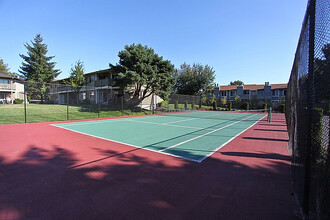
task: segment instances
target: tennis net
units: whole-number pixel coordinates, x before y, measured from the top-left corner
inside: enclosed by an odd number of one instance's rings
[[[200,110],[192,110],[176,109],[164,108],[160,108],[156,110],[159,115],[166,116],[186,117],[190,118],[211,119],[217,120],[240,121],[256,121],[256,118],[260,118],[260,116],[264,115],[264,117],[260,120],[269,121],[270,121],[271,115],[271,111],[266,109],[249,110],[229,111],[222,111]],[[253,115],[259,115],[259,117],[253,117]]]

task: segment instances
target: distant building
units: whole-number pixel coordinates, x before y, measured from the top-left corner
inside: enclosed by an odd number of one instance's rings
[[[5,75],[7,74],[0,73],[0,103],[14,103],[12,102],[16,99],[24,99],[24,81],[20,79],[15,76]]]
[[[85,84],[79,90],[78,96],[73,89],[69,86],[64,84],[64,82],[69,80],[70,78],[63,79],[54,81],[51,87],[50,91],[51,99],[54,103],[63,104],[67,104],[68,99],[70,104],[85,102],[87,102],[95,104],[108,105],[119,105],[121,101],[121,94],[120,88],[115,86],[115,82],[118,77],[118,74],[113,72],[111,69],[105,69],[84,74],[85,78]],[[151,109],[152,95],[143,100],[138,107],[146,109]],[[162,100],[160,97],[156,96],[154,102],[161,102]],[[129,95],[129,88],[125,93],[126,99]]]
[[[265,102],[263,101],[272,102],[273,106],[277,106],[280,101],[285,100],[285,97],[287,88],[287,84],[269,84],[269,82],[265,82],[265,84],[258,84],[236,85],[232,85],[214,86],[214,94],[219,101],[225,97],[226,97],[227,101],[233,101],[236,96],[239,96],[242,101],[252,100],[252,99],[256,100],[260,102]]]

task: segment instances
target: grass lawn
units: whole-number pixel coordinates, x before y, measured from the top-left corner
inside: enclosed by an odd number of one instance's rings
[[[35,122],[58,121],[63,121],[67,120],[67,105],[47,104],[27,104],[27,111],[26,109],[27,121],[28,123]],[[151,112],[146,110],[139,112],[133,112],[129,110],[124,110],[123,112],[116,110],[109,110],[105,107],[101,107],[99,112],[96,106],[69,106],[69,120],[88,119],[94,118],[113,117],[125,115],[132,115],[151,114]],[[0,105],[0,124],[7,124],[24,123],[25,119],[24,104],[15,104],[13,105]]]

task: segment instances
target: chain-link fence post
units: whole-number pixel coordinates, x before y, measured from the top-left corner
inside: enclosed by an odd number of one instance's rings
[[[67,90],[69,90],[68,86],[66,87],[67,89],[66,93],[67,91],[66,95],[67,93],[67,101],[66,99],[67,105],[67,120],[69,120],[69,91]]]
[[[27,105],[26,106],[27,103],[27,99],[26,86],[26,82],[24,82],[24,122],[27,123],[27,107],[26,109]]]

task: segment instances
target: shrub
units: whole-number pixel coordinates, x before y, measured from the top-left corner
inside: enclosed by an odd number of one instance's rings
[[[225,97],[221,99],[221,101],[222,107],[226,107],[227,105],[227,98]]]
[[[14,104],[22,104],[23,103],[23,99],[15,99],[14,102]]]
[[[159,107],[164,107],[168,106],[168,101],[165,100],[159,103],[158,104]]]
[[[213,101],[213,110],[217,110],[217,102],[215,101]]]
[[[174,109],[178,109],[178,100],[175,100],[174,107]]]
[[[89,105],[90,103],[90,101],[87,97],[85,100],[84,98],[81,102],[82,105]]]

